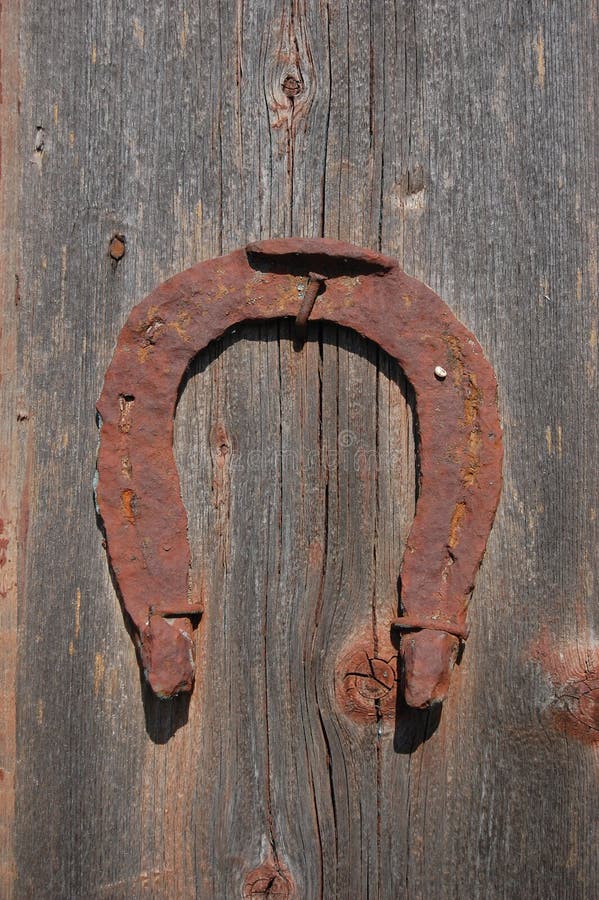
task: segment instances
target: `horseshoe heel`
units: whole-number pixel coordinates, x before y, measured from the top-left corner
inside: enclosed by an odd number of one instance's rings
[[[474,336],[457,321],[443,301],[428,287],[405,274],[392,259],[345,243],[322,239],[283,239],[256,243],[227,256],[201,263],[163,283],[134,309],[121,332],[98,405],[101,427],[98,466],[97,503],[105,527],[108,556],[123,602],[133,624],[146,677],[157,695],[164,698],[193,688],[194,664],[191,616],[201,613],[201,605],[189,598],[190,551],[187,539],[187,523],[172,446],[177,390],[191,358],[239,322],[296,316],[308,273],[318,280],[318,290],[311,289],[308,316],[350,328],[377,343],[399,363],[415,390],[419,432],[420,488],[416,512],[401,567],[400,616],[390,625],[401,630],[400,654],[406,703],[421,708],[444,699],[460,641],[467,639],[466,608],[494,518],[501,487],[502,446],[494,374]]]

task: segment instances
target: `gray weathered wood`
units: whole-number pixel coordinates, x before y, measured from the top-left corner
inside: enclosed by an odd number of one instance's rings
[[[19,589],[0,601],[5,698],[0,709],[1,892],[8,897],[241,897],[246,875],[267,859],[293,879],[299,897],[592,897],[599,891],[597,792],[599,741],[583,743],[555,728],[550,712],[558,691],[551,651],[573,661],[597,654],[597,151],[597,2],[342,2],[144,3],[135,0],[71,3],[24,0],[2,7],[2,455],[17,472],[0,497],[12,537],[20,504]],[[294,352],[289,322],[240,328],[199,356],[179,403],[175,440],[194,558],[192,584],[207,606],[197,634],[200,676],[191,702],[158,703],[141,686],[133,648],[112,586],[93,509],[94,405],[119,331],[132,305],[160,281],[191,264],[264,236],[338,236],[396,256],[408,272],[432,285],[479,338],[498,374],[506,444],[505,493],[472,604],[472,633],[441,718],[398,713],[395,721],[359,725],[344,717],[335,696],[335,666],[348,643],[359,638],[383,656],[392,652],[384,624],[396,613],[398,564],[413,513],[415,485],[411,397],[401,375],[378,349],[341,330],[313,327],[303,352]],[[126,254],[118,264],[107,255],[112,235],[125,235]],[[287,75],[300,81],[301,93],[288,98],[281,87]],[[17,658],[16,744],[12,733],[15,654]],[[22,384],[13,373],[16,325]]]
[[[15,3],[10,9],[0,6],[0,457],[3,473],[0,482],[0,683],[2,687],[0,695],[0,895],[9,897],[15,877],[15,835],[16,709],[15,696],[17,649],[17,597],[19,522],[26,520],[26,510],[19,515],[20,492],[28,466],[30,442],[27,437],[28,410],[19,395],[20,385],[17,363],[17,335],[20,297],[19,272],[19,245],[15,227],[18,219],[20,166],[18,144],[18,127],[19,65],[17,36],[19,24],[19,7]]]

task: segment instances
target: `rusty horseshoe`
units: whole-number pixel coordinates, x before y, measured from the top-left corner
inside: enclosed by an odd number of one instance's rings
[[[190,550],[187,537],[187,523],[173,451],[173,431],[178,389],[192,357],[238,322],[298,316],[300,293],[310,272],[319,273],[318,290],[311,288],[312,318],[350,328],[373,341],[397,361],[415,390],[419,440],[420,486],[415,516],[401,566],[400,615],[388,625],[401,631],[400,654],[404,695],[407,705],[424,708],[445,698],[459,645],[467,636],[466,610],[499,500],[501,484],[502,440],[494,372],[473,335],[453,315],[441,298],[424,284],[406,275],[394,260],[350,244],[324,239],[282,239],[257,242],[223,257],[202,262],[166,281],[134,308],[120,334],[97,407],[101,431],[97,465],[96,503],[104,524],[108,557],[125,608],[132,621],[146,678],[159,698],[192,690],[195,666],[192,618],[203,610],[189,594]]]

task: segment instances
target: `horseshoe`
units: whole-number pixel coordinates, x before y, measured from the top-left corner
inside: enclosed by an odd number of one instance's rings
[[[257,242],[228,255],[197,264],[159,286],[133,310],[121,332],[97,407],[101,431],[97,465],[97,507],[104,523],[108,558],[125,608],[133,624],[144,674],[155,693],[163,699],[192,689],[195,665],[191,618],[203,609],[189,594],[190,549],[187,538],[187,523],[173,451],[174,418],[179,385],[192,358],[236,323],[297,316],[300,292],[310,272],[309,303],[302,305],[303,315],[349,328],[376,343],[398,362],[415,391],[419,438],[420,486],[415,516],[402,561],[398,619],[388,624],[399,631],[404,694],[407,705],[423,708],[444,700],[460,643],[468,637],[467,607],[497,507],[501,487],[502,439],[497,407],[495,375],[475,338],[431,289],[405,274],[394,260],[354,245],[326,239],[281,239]]]

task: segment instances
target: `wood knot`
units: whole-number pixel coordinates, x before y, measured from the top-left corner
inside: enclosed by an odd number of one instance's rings
[[[588,676],[575,681],[571,681],[557,689],[552,711],[554,723],[560,731],[585,743],[595,744],[599,743],[599,671],[591,672]]]
[[[292,75],[287,75],[283,81],[281,86],[284,94],[289,98],[293,98],[299,95],[303,90],[303,84],[301,80]]]
[[[591,641],[585,644],[582,640],[570,643],[557,643],[548,632],[544,632],[532,646],[532,658],[537,660],[550,679],[552,686],[552,698],[546,712],[551,724],[562,734],[586,744],[599,745],[599,644]]]
[[[397,654],[391,646],[379,646],[375,649],[372,636],[365,636],[348,646],[340,656],[337,664],[335,685],[337,701],[344,714],[354,721],[363,724],[384,720],[390,721],[394,719],[396,707],[397,683]]]
[[[247,876],[244,883],[243,898],[270,898],[280,900],[294,897],[295,893],[290,875],[282,866],[271,861],[267,861],[251,871]]]

